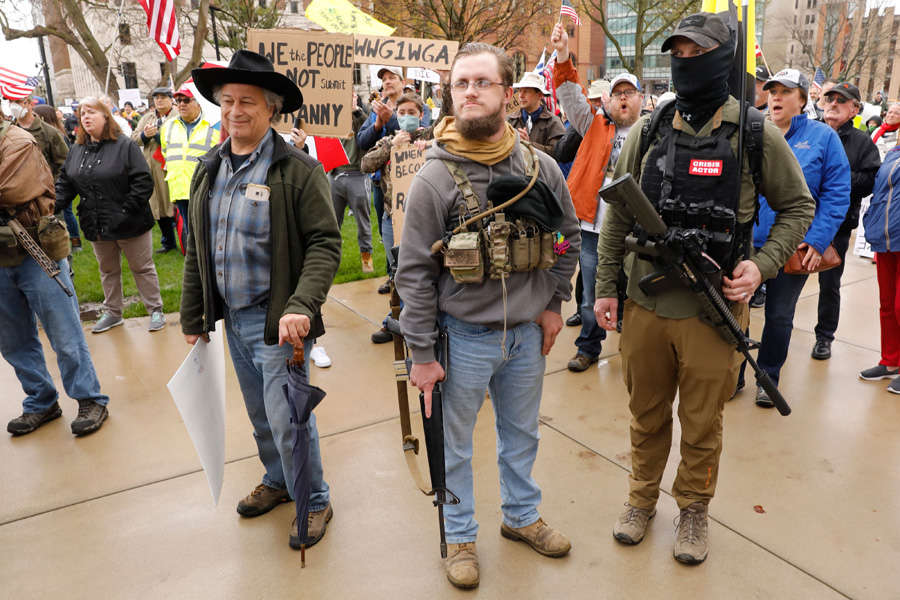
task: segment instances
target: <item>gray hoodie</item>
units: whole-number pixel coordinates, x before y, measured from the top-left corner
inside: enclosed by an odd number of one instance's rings
[[[426,162],[413,181],[407,199],[403,234],[395,282],[404,305],[400,320],[403,333],[410,348],[414,364],[434,361],[433,347],[436,339],[436,321],[439,311],[463,321],[496,329],[504,327],[504,315],[501,281],[486,278],[479,284],[457,284],[443,266],[441,254],[432,255],[430,246],[458,224],[459,206],[465,202],[443,160],[459,163],[480,200],[482,209],[486,208],[487,188],[493,178],[511,174],[524,175],[524,165],[518,137],[511,155],[493,166],[486,166],[450,153],[436,141],[426,154]],[[540,179],[556,194],[564,208],[565,216],[560,232],[572,245],[552,269],[511,273],[507,280],[507,326],[511,328],[519,324],[534,321],[545,309],[560,313],[562,301],[571,297],[571,281],[579,256],[580,232],[569,192],[562,174],[554,160],[543,152],[536,150],[540,160]]]

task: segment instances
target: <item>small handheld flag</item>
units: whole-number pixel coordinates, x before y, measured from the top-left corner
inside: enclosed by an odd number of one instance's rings
[[[569,16],[574,22],[576,26],[581,26],[581,21],[575,9],[570,0],[561,0],[560,17],[561,21],[563,15]]]

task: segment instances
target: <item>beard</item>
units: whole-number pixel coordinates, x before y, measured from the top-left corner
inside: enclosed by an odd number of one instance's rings
[[[475,141],[482,141],[496,134],[503,126],[505,122],[505,107],[502,103],[496,112],[486,116],[474,118],[466,118],[456,115],[456,125],[459,132],[464,138]]]

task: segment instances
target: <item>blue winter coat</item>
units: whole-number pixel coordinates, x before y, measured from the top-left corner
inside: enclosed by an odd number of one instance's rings
[[[896,146],[886,154],[883,162],[877,174],[871,202],[863,218],[866,239],[874,252],[900,252],[900,146]]]
[[[809,191],[816,203],[815,217],[803,240],[822,254],[832,241],[845,218],[850,205],[851,177],[850,166],[840,139],[836,132],[824,123],[810,119],[804,114],[794,116],[785,138],[795,155],[803,171]],[[761,195],[760,200],[759,223],[754,229],[754,247],[763,247],[775,219],[775,214]]]

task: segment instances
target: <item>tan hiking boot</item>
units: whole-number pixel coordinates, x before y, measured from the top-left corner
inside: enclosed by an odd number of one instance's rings
[[[682,563],[691,565],[701,563],[708,557],[708,523],[707,504],[700,502],[696,502],[681,510],[676,527],[676,539],[673,554],[676,560]]]
[[[306,547],[310,547],[314,545],[324,537],[327,528],[327,524],[333,517],[333,510],[330,502],[325,509],[308,513],[308,534],[305,543]],[[296,516],[292,522],[289,540],[289,546],[294,549],[300,549],[301,545]]]
[[[479,585],[479,566],[475,542],[468,542],[459,544],[447,543],[447,556],[445,560],[446,578],[456,587],[464,589],[473,589]]]
[[[373,273],[374,271],[372,256],[370,252],[361,252],[361,256],[362,270],[363,273]]]
[[[524,541],[540,554],[551,557],[561,557],[567,554],[571,548],[571,543],[564,535],[548,526],[540,517],[536,522],[526,527],[516,528],[509,527],[505,524],[501,524],[501,535],[506,538],[517,541]]]
[[[251,493],[240,501],[237,506],[237,512],[245,517],[254,517],[267,513],[278,505],[291,500],[287,490],[271,487],[264,484],[259,484]]]
[[[656,509],[641,509],[626,503],[626,509],[618,518],[613,529],[613,535],[615,539],[621,543],[628,545],[634,545],[640,543],[645,535],[649,520],[653,518],[656,513]]]

